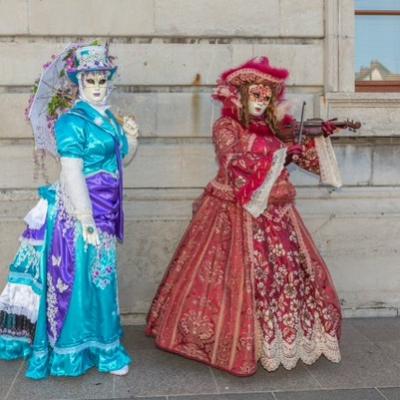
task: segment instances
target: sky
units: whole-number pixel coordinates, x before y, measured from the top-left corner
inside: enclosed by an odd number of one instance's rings
[[[372,59],[377,59],[393,73],[400,73],[400,16],[356,16],[356,51],[355,68],[357,72],[363,66],[368,67]],[[364,9],[395,10],[400,11],[400,0],[356,0],[356,9],[360,10]]]
[[[400,10],[400,0],[356,0],[355,2],[355,6],[356,10]]]

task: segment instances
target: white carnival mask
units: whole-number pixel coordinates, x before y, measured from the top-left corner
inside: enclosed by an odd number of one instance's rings
[[[82,75],[80,89],[83,93],[83,97],[88,101],[94,105],[103,105],[105,100],[108,93],[108,87],[109,83],[107,73],[105,72],[90,72]]]
[[[249,114],[254,117],[258,117],[262,116],[265,112],[271,100],[272,91],[271,91],[270,87],[260,84],[249,85],[248,108]]]

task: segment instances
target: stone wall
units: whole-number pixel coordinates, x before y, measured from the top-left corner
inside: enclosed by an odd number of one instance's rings
[[[30,89],[44,62],[73,40],[98,38],[108,40],[120,66],[113,102],[115,110],[135,114],[142,130],[138,155],[125,172],[127,229],[126,241],[120,250],[121,306],[127,322],[142,321],[158,283],[190,217],[192,201],[201,193],[201,188],[215,175],[216,167],[209,131],[220,109],[211,101],[210,94],[220,72],[257,55],[267,55],[274,65],[288,67],[291,72],[288,95],[294,104],[294,113],[298,116],[302,99],[307,101],[307,116],[337,117],[354,117],[365,124],[358,134],[345,132],[335,139],[335,149],[343,172],[344,188],[334,192],[318,185],[318,180],[299,170],[292,171],[298,190],[298,205],[330,268],[348,315],[397,315],[400,302],[400,272],[397,257],[400,233],[400,137],[397,128],[400,117],[400,96],[396,94],[355,94],[353,67],[354,39],[354,20],[352,0],[256,0],[251,3],[243,0],[115,0],[111,1],[45,0],[0,0],[0,190],[0,283],[5,281],[9,264],[18,245],[17,239],[23,227],[22,218],[36,201],[35,189],[44,179],[33,179],[33,142],[30,128],[23,116]],[[57,163],[48,159],[49,181],[56,178],[58,171]]]

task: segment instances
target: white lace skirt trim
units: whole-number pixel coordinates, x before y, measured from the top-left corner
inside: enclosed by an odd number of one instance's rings
[[[37,322],[40,300],[40,296],[35,293],[29,286],[23,284],[7,283],[3,291],[0,296],[0,311],[4,311],[10,314],[23,315],[29,319],[33,323]]]
[[[304,336],[300,326],[297,331],[299,333],[293,343],[289,343],[282,339],[282,334],[278,328],[275,339],[270,344],[263,338],[259,351],[259,359],[262,366],[268,371],[275,371],[281,364],[285,369],[290,370],[294,368],[299,360],[303,361],[307,365],[313,364],[322,355],[332,362],[338,363],[341,359],[338,338],[327,333],[322,326],[319,319],[316,319],[313,332],[310,338]]]

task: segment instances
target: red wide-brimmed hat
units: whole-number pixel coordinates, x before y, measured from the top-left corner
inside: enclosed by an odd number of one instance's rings
[[[224,72],[221,76],[221,80],[227,84],[239,87],[245,84],[264,84],[270,86],[278,97],[283,90],[284,84],[289,75],[288,71],[285,69],[276,68],[271,66],[267,57],[257,57],[250,60],[244,64],[236,68]]]
[[[284,104],[285,81],[288,77],[289,73],[286,69],[276,68],[271,66],[267,57],[256,57],[248,61],[242,65],[236,68],[230,69],[222,73],[218,81],[212,97],[216,100],[222,102],[223,106],[222,115],[237,116],[242,105],[240,99],[240,87],[244,85],[259,84],[263,84],[268,86],[272,89],[276,108]]]

